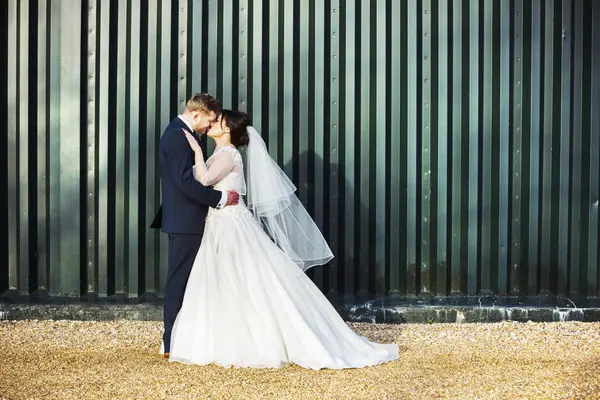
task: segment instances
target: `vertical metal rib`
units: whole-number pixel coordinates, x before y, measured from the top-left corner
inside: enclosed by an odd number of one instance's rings
[[[129,114],[128,139],[128,159],[129,171],[127,196],[128,202],[127,212],[128,216],[128,254],[127,296],[136,298],[139,294],[139,275],[141,267],[139,257],[139,247],[144,238],[140,238],[141,232],[139,228],[140,223],[143,219],[140,215],[140,202],[143,198],[139,194],[143,168],[141,164],[139,151],[140,147],[140,77],[141,69],[140,60],[141,54],[140,41],[133,38],[141,31],[141,11],[140,13],[141,0],[131,0],[130,7],[131,13],[129,17],[128,29],[131,40],[128,55],[129,74],[127,75],[130,89],[128,99]]]
[[[572,34],[573,42],[572,58],[573,70],[573,77],[570,84],[573,95],[571,101],[571,139],[572,143],[571,156],[571,184],[570,193],[571,197],[570,224],[570,237],[569,284],[568,293],[572,296],[580,293],[580,275],[581,265],[580,261],[581,243],[581,214],[582,176],[582,113],[583,103],[582,92],[583,67],[582,62],[584,57],[583,50],[583,1],[576,1],[574,5],[574,22]]]
[[[145,167],[146,177],[146,192],[144,197],[146,201],[146,226],[144,226],[146,234],[145,239],[145,278],[145,288],[148,293],[158,293],[161,288],[158,280],[159,274],[160,258],[159,247],[161,234],[158,230],[149,229],[150,224],[154,218],[160,204],[160,188],[158,180],[158,164],[157,155],[161,131],[160,126],[160,115],[157,119],[158,104],[157,65],[160,59],[157,57],[159,44],[158,39],[158,0],[148,0],[148,18],[147,81],[140,83],[147,86],[146,107],[147,111],[146,120],[146,163]]]
[[[436,256],[435,261],[437,268],[437,275],[436,294],[442,296],[447,295],[447,284],[449,260],[447,260],[448,222],[448,173],[449,165],[448,150],[449,140],[451,140],[448,109],[449,105],[449,74],[448,70],[451,60],[449,50],[449,35],[452,28],[449,24],[448,15],[452,0],[440,0],[438,4],[437,14],[438,20],[438,42],[437,63],[438,78],[435,83],[437,87],[437,97],[431,99],[430,105],[437,108],[437,171],[436,175],[437,181],[437,210],[433,210],[437,215],[437,247],[435,251]]]
[[[218,69],[222,72],[222,80],[217,84],[221,85],[222,91],[220,97],[224,108],[238,109],[239,104],[234,104],[232,81],[238,77],[234,76],[233,65],[246,61],[247,55],[239,50],[237,54],[234,54],[234,34],[237,41],[238,27],[233,26],[233,16],[234,10],[232,1],[222,0],[222,29],[219,33],[223,43],[219,51],[222,51],[222,59]],[[210,147],[209,154],[212,152],[212,147]]]
[[[87,14],[87,44],[87,69],[88,73],[87,84],[87,105],[85,125],[87,129],[86,142],[87,147],[86,151],[87,157],[86,163],[87,169],[86,212],[87,216],[86,249],[87,275],[86,290],[88,294],[98,294],[98,289],[96,279],[98,268],[96,253],[97,235],[96,237],[97,228],[96,199],[98,196],[96,189],[97,180],[96,169],[96,164],[97,160],[96,155],[97,150],[96,145],[97,127],[96,122],[97,96],[96,87],[98,80],[96,73],[96,50],[97,26],[96,28],[97,15],[96,0],[89,0]]]
[[[277,161],[284,166],[284,170],[289,177],[294,177],[293,156],[293,131],[294,127],[293,90],[294,87],[293,82],[294,78],[293,73],[294,60],[293,43],[293,29],[294,25],[293,16],[293,2],[283,2],[278,6],[283,8],[283,32],[280,32],[279,40],[283,43],[283,52],[278,56],[283,57],[283,68],[277,72],[283,76],[283,83],[280,90],[284,98],[279,100],[283,106],[283,112],[280,116],[283,130],[280,134],[279,138],[283,151],[283,159]]]
[[[512,111],[513,119],[511,135],[512,139],[512,164],[511,187],[512,193],[510,214],[512,218],[510,235],[511,239],[510,272],[510,290],[515,294],[520,293],[523,288],[520,281],[521,259],[521,185],[522,165],[521,161],[522,157],[522,124],[523,60],[522,36],[523,34],[523,5],[522,0],[515,0],[513,16],[514,23],[512,40],[514,44],[512,61],[513,65],[513,77],[511,82],[513,102]]]
[[[590,211],[589,216],[588,241],[587,278],[587,287],[586,293],[587,297],[596,297],[600,294],[598,284],[598,275],[600,272],[600,264],[598,261],[598,253],[600,230],[599,218],[598,214],[600,195],[600,115],[598,108],[600,100],[600,4],[596,2],[592,2],[592,33],[591,54],[591,96],[589,105],[590,127],[590,158],[589,179],[586,183],[590,186],[588,205]]]
[[[108,245],[109,241],[108,232],[108,206],[109,200],[108,196],[109,142],[109,90],[109,76],[110,14],[110,2],[101,2],[97,4],[100,16],[98,30],[99,43],[98,54],[98,74],[97,79],[99,87],[105,90],[100,90],[97,97],[98,121],[98,163],[98,172],[97,176],[98,182],[97,202],[98,206],[97,234],[98,238],[98,294],[103,297],[107,295],[109,282],[108,275],[109,262]]]
[[[340,122],[340,127],[343,123],[343,135],[344,151],[340,158],[340,173],[343,177],[344,214],[344,235],[339,239],[344,241],[344,251],[343,258],[339,256],[339,265],[344,271],[344,280],[345,296],[349,298],[355,294],[357,287],[356,281],[357,271],[357,259],[360,246],[355,240],[358,224],[355,218],[357,205],[356,200],[356,150],[355,146],[356,140],[356,99],[356,32],[356,2],[349,0],[341,2],[343,12],[340,17],[339,39],[332,36],[332,40],[339,40],[339,46],[344,55],[344,59],[342,60],[344,79],[340,81],[340,88],[344,93],[344,97],[340,99],[340,105],[344,120]]]
[[[543,72],[541,54],[543,47],[543,33],[540,28],[543,17],[542,10],[542,2],[538,0],[532,0],[531,39],[531,67],[529,71],[531,78],[531,94],[529,99],[524,99],[529,103],[531,119],[529,127],[530,132],[529,197],[529,219],[527,223],[529,228],[528,235],[528,255],[526,261],[528,273],[527,279],[528,283],[527,294],[533,296],[537,295],[539,291],[538,284],[538,273],[540,269],[540,262],[538,256],[541,234],[539,226],[541,203],[541,162],[542,152],[540,151],[542,130],[541,107],[543,101],[541,94],[543,83]],[[524,22],[528,24],[529,20]]]
[[[310,85],[309,76],[309,51],[310,47],[309,38],[309,0],[301,0],[299,6],[299,59],[294,61],[299,71],[298,88],[299,93],[296,93],[298,104],[298,112],[296,116],[298,123],[298,143],[299,147],[295,152],[297,156],[299,169],[298,174],[299,182],[298,189],[296,193],[302,203],[308,210],[308,189],[306,185],[308,181],[309,135],[314,135],[314,131],[308,128],[313,119],[309,120],[309,109],[311,105],[309,98],[309,89]]]
[[[478,182],[479,166],[481,162],[479,158],[479,138],[480,134],[479,113],[479,104],[481,100],[479,96],[480,73],[479,58],[479,24],[483,23],[479,17],[479,2],[470,2],[469,6],[469,74],[470,78],[468,89],[469,93],[468,128],[468,178],[468,208],[467,253],[467,274],[468,286],[467,291],[468,295],[478,295],[479,275],[478,244],[479,239],[478,230],[480,223],[478,216],[479,210],[478,194],[480,190]],[[463,60],[468,59],[463,56]]]
[[[127,232],[125,204],[126,200],[126,176],[128,172],[126,167],[127,159],[126,139],[127,131],[127,119],[126,115],[128,96],[126,85],[127,81],[127,23],[129,18],[127,2],[120,1],[117,7],[117,34],[116,69],[115,74],[116,82],[116,107],[113,112],[116,120],[115,125],[115,181],[114,192],[115,198],[113,222],[115,235],[109,240],[114,240],[114,253],[111,260],[115,269],[115,294],[122,295],[126,293],[127,277],[127,270],[126,245],[128,238]]]
[[[391,9],[387,11],[392,13],[391,18],[392,23],[389,29],[391,29],[391,75],[388,89],[391,93],[391,102],[388,106],[391,120],[390,161],[391,168],[389,172],[390,179],[387,183],[391,186],[390,206],[390,231],[386,234],[390,235],[390,253],[389,257],[390,269],[390,293],[400,294],[401,282],[400,269],[405,268],[400,251],[401,223],[400,198],[404,196],[401,190],[401,165],[404,161],[400,155],[401,139],[404,134],[404,121],[400,119],[401,97],[400,91],[401,87],[400,77],[401,65],[400,31],[401,9],[400,2],[391,1]],[[352,161],[353,153],[349,152],[349,143],[346,142],[345,156],[346,160],[346,180],[348,185],[353,184],[348,175],[354,168],[347,168]],[[352,220],[353,202],[349,203],[351,196],[346,195],[346,224]],[[347,76],[346,102],[352,101],[352,80]],[[353,229],[353,225],[346,225],[346,247],[349,246],[348,239],[352,240],[353,232],[347,232]],[[351,125],[353,112],[347,108],[346,121],[346,130]],[[351,59],[350,52],[351,46],[346,45],[347,59]],[[351,279],[346,272],[346,283]],[[349,266],[346,263],[345,271]],[[350,36],[346,35],[349,41]],[[347,287],[346,291],[351,290]]]
[[[324,1],[310,0],[310,23],[313,47],[312,60],[313,60],[311,81],[313,85],[312,97],[309,98],[307,106],[312,109],[313,123],[310,125],[314,131],[313,158],[313,176],[308,175],[309,183],[312,183],[312,199],[308,199],[313,205],[314,221],[323,233],[326,224],[325,217],[326,213],[324,209],[325,175],[324,165],[325,161],[325,144],[326,130],[323,106],[325,99],[325,59],[325,35],[330,33],[325,31],[325,19],[328,15]],[[316,267],[314,271],[313,281],[323,289],[325,267]],[[337,33],[332,33],[332,40],[336,39]],[[343,258],[342,254],[335,255],[339,260]],[[345,265],[340,260],[337,265]]]
[[[172,27],[171,26],[171,5],[169,1],[165,0],[160,0],[159,7],[159,35],[158,50],[157,54],[159,67],[157,73],[159,85],[159,91],[157,97],[157,121],[160,136],[170,122],[172,116],[170,112],[171,95],[170,90],[171,85],[170,78],[172,74],[170,52]],[[168,270],[168,236],[161,233],[160,237],[159,286],[162,292]],[[217,82],[209,76],[209,82]],[[217,2],[210,2],[211,6]],[[179,30],[174,31],[179,33]]]
[[[48,94],[48,57],[49,49],[47,45],[49,41],[49,30],[48,21],[49,13],[47,0],[38,0],[38,8],[37,35],[38,39],[37,58],[37,76],[38,94],[36,108],[38,117],[37,122],[37,223],[37,251],[38,255],[37,270],[37,278],[38,290],[47,292],[49,287],[48,278],[49,261],[48,242],[48,172],[47,168],[48,154],[48,106],[47,102]]]
[[[329,135],[330,139],[329,144],[329,171],[330,201],[329,242],[332,252],[339,258],[339,234],[338,227],[341,216],[339,214],[339,150],[339,139],[340,135],[339,130],[339,87],[340,83],[339,62],[339,40],[330,39],[330,59],[329,61],[331,82],[329,84],[330,91],[328,96],[324,97],[329,99],[330,120]],[[328,10],[330,15],[330,30],[336,32],[339,30],[340,6],[339,0],[331,0],[331,10]],[[337,277],[338,259],[336,258],[329,265],[329,284],[327,290],[336,289],[338,282]]]
[[[277,156],[280,145],[277,140],[278,136],[279,119],[278,104],[283,100],[279,98],[278,82],[281,72],[279,69],[279,56],[278,52],[279,46],[279,41],[283,39],[278,36],[279,18],[278,20],[279,10],[279,2],[275,0],[268,0],[269,17],[268,30],[268,50],[269,58],[268,62],[269,68],[268,83],[264,85],[268,88],[268,107],[271,111],[269,114],[268,128],[269,126],[268,143],[269,152],[272,158],[277,161]]]
[[[386,109],[390,106],[386,103],[389,78],[386,69],[386,52],[387,48],[386,39],[386,0],[377,0],[376,7],[376,35],[375,40],[376,46],[376,67],[378,72],[376,80],[376,115],[376,132],[377,138],[375,146],[376,154],[374,162],[376,178],[374,187],[375,193],[375,258],[375,293],[379,296],[384,296],[387,290],[386,285],[386,263],[389,262],[386,252],[386,215],[387,211],[386,204],[386,199],[388,176],[387,149],[390,145],[388,139],[380,140],[384,132],[387,133],[386,118]]]
[[[248,102],[252,105],[250,118],[251,117],[253,126],[262,134],[263,132],[262,116],[263,112],[263,82],[262,78],[263,72],[263,64],[265,61],[263,50],[268,53],[268,49],[263,49],[263,31],[266,27],[263,21],[263,0],[251,0],[252,8],[252,15],[247,16],[248,20],[252,22],[252,29],[247,28],[248,42],[252,49],[251,55],[252,55],[251,63],[252,77],[251,75],[252,84],[252,88],[246,88],[247,92]],[[245,85],[249,81],[250,77],[240,76],[240,85]],[[241,11],[241,18],[245,16],[245,11]],[[268,6],[268,0],[265,1]]]
[[[421,202],[420,206],[421,214],[420,226],[421,230],[421,242],[419,246],[421,259],[420,266],[420,292],[431,293],[430,276],[432,269],[431,251],[432,233],[432,226],[431,222],[432,216],[431,206],[432,186],[431,180],[432,176],[431,153],[432,146],[431,123],[431,86],[433,77],[431,73],[431,9],[431,0],[423,0],[420,16],[422,22],[421,37],[417,40],[421,40],[421,80],[417,83],[420,85],[421,99],[419,106],[421,110],[421,126],[417,127],[421,140]]]
[[[16,112],[18,99],[17,95],[18,85],[18,77],[17,62],[8,62],[8,76],[7,80],[8,86],[8,97],[7,101],[9,109],[7,125],[8,130],[7,135],[8,186],[8,266],[9,270],[8,277],[8,286],[9,290],[18,290],[19,284],[19,272],[18,268],[20,261],[18,252],[19,246],[19,195],[18,156],[18,142],[17,117]],[[16,61],[19,53],[17,40],[18,12],[18,2],[15,0],[10,0],[8,6],[8,59]]]
[[[481,156],[481,196],[482,200],[481,209],[481,231],[480,288],[481,294],[492,294],[492,198],[493,194],[492,187],[493,183],[492,178],[492,163],[493,153],[492,142],[494,131],[493,108],[494,103],[493,94],[494,73],[493,62],[494,47],[493,38],[494,2],[486,2],[480,5],[483,9],[483,29],[483,37],[478,38],[483,42],[483,75],[482,79],[483,89],[483,98],[480,99],[483,110],[481,125],[483,129],[482,133],[481,144],[482,151]]]
[[[416,2],[408,2],[407,11],[407,57],[405,61],[407,65],[407,103],[406,124],[407,148],[406,170],[407,174],[407,206],[406,235],[407,239],[406,248],[406,282],[408,295],[416,295],[418,291],[417,285],[417,265],[419,244],[417,240],[417,219],[418,163],[417,154],[418,150],[417,143],[417,137],[419,133],[417,123],[417,61],[415,55],[417,51],[417,43],[419,39],[417,35],[417,11]]]
[[[29,120],[28,94],[29,90],[29,79],[28,74],[30,65],[28,48],[31,44],[29,36],[29,0],[20,0],[19,5],[18,45],[20,50],[18,56],[18,85],[17,89],[18,113],[17,131],[18,139],[18,171],[19,193],[18,197],[19,233],[19,268],[18,291],[23,294],[29,294],[29,270],[31,262],[29,244],[29,220],[30,216],[29,203],[29,156],[28,152],[30,127]]]
[[[239,15],[239,26],[234,31],[238,38],[239,44],[239,53],[246,56],[240,58],[237,76],[233,76],[231,81],[237,80],[238,93],[237,94],[237,103],[234,107],[249,113],[248,104],[250,101],[248,94],[247,82],[246,78],[248,74],[249,65],[254,62],[254,58],[257,54],[249,54],[248,23],[249,16],[247,11],[247,0],[240,0],[239,3],[238,9],[233,11]]]
[[[568,289],[569,262],[568,255],[569,231],[569,223],[570,177],[570,167],[571,105],[571,64],[573,37],[571,22],[572,5],[571,0],[562,0],[562,10],[561,78],[560,89],[560,140],[559,183],[560,193],[558,197],[558,274],[557,279],[558,285],[557,294],[566,296]]]
[[[60,114],[59,141],[58,162],[60,170],[58,186],[54,188],[60,198],[59,213],[59,249],[60,292],[71,295],[78,295],[80,291],[80,231],[81,206],[80,191],[81,180],[80,161],[80,138],[73,140],[74,131],[79,137],[80,118],[81,118],[79,106],[80,102],[81,78],[79,69],[72,66],[71,61],[80,59],[81,37],[81,22],[79,18],[67,18],[72,15],[81,15],[81,5],[79,1],[72,0],[60,2],[61,21],[60,26]]]
[[[498,268],[498,292],[505,295],[509,289],[507,280],[509,260],[509,246],[508,239],[509,235],[508,231],[509,227],[509,163],[510,151],[509,147],[510,139],[510,118],[509,114],[510,96],[510,92],[509,88],[510,82],[510,68],[511,62],[510,57],[509,46],[502,45],[500,52],[500,88],[499,143],[500,147],[499,162],[500,169],[499,180],[499,217]],[[508,0],[501,0],[500,7],[500,43],[505,44],[511,41],[509,26],[510,22],[510,4]]]
[[[545,28],[543,33],[544,37],[544,60],[543,83],[544,96],[542,104],[543,110],[542,165],[542,202],[541,225],[541,253],[540,294],[550,294],[551,288],[551,274],[554,268],[555,261],[551,257],[552,245],[551,241],[552,231],[552,208],[555,201],[552,196],[552,168],[553,162],[552,158],[553,124],[553,94],[554,88],[553,84],[554,68],[553,62],[554,56],[554,38],[553,34],[554,28],[553,24],[554,18],[554,0],[548,0],[545,4],[544,16]]]
[[[461,60],[463,51],[461,38],[462,28],[462,2],[459,0],[454,0],[452,11],[453,26],[452,37],[453,43],[452,66],[452,146],[452,183],[451,200],[452,198],[451,219],[451,293],[458,294],[463,293],[463,289],[466,285],[462,278],[461,267],[464,260],[461,254],[461,242],[467,239],[462,237],[461,230],[461,222],[463,218],[461,211],[461,202],[462,198],[461,187],[462,154],[461,131],[462,124],[460,108],[462,92]]]

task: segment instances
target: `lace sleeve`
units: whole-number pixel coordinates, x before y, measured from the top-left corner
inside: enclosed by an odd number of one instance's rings
[[[211,186],[217,183],[230,173],[233,169],[235,165],[233,153],[222,151],[212,156],[211,158],[209,167],[205,162],[198,162],[193,168],[194,178],[205,186]]]

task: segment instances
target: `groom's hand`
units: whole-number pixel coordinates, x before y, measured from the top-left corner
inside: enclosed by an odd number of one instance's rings
[[[229,191],[228,190],[227,195],[228,196],[226,206],[229,206],[238,204],[239,199],[239,195],[237,192],[233,191]]]

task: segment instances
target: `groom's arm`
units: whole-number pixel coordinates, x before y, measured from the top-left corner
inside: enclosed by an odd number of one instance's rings
[[[163,135],[162,141],[164,151],[169,165],[167,167],[178,189],[188,196],[204,205],[215,208],[221,208],[226,204],[228,194],[203,185],[194,179],[192,166],[189,162],[187,153],[191,150],[183,132],[180,129],[167,132]]]

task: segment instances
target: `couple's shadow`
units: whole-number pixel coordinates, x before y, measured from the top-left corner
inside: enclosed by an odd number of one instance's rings
[[[334,253],[335,258],[325,265],[312,267],[306,274],[313,280],[325,295],[333,302],[350,304],[359,301],[367,301],[373,299],[378,287],[385,287],[384,277],[377,277],[381,281],[377,283],[374,272],[379,266],[370,262],[369,257],[360,256],[361,251],[370,254],[371,248],[361,249],[359,241],[362,235],[368,234],[368,229],[357,235],[357,228],[362,217],[369,214],[369,210],[357,197],[355,183],[346,180],[344,164],[332,163],[313,152],[306,151],[281,166],[298,188],[296,194],[319,228]],[[298,171],[300,167],[307,171],[306,177],[300,180]],[[337,179],[337,191],[333,191],[332,179]],[[353,226],[347,226],[348,217],[355,219]],[[332,214],[332,210],[338,209],[336,215]],[[346,232],[346,229],[353,229],[353,232]],[[347,236],[353,239],[346,242]]]

